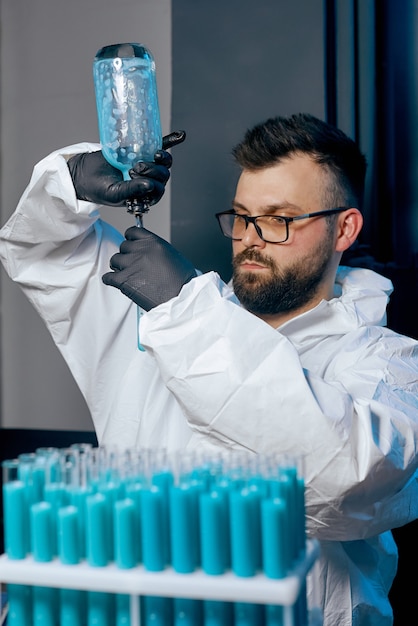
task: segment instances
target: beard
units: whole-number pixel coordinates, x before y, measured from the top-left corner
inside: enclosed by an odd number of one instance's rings
[[[234,291],[241,304],[249,311],[257,315],[274,315],[298,310],[313,300],[322,282],[329,267],[333,252],[332,242],[330,237],[308,254],[284,268],[280,268],[272,257],[262,255],[257,249],[249,248],[236,255],[233,260],[233,274],[232,278]],[[259,262],[271,270],[267,276],[258,272],[244,272],[239,265],[244,261]]]

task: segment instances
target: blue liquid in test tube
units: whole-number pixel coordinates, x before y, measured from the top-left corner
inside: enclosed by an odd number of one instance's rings
[[[58,511],[60,507],[65,506],[68,502],[68,496],[63,483],[58,483],[45,484],[44,491],[44,495],[45,501],[51,505],[51,531],[52,537],[51,542],[53,554],[55,557],[58,553],[57,540],[57,521]]]
[[[85,622],[84,618],[86,601],[85,591],[73,589],[60,589],[59,606],[59,626],[84,626]]]
[[[245,489],[231,491],[230,498],[231,555],[233,572],[238,576],[243,577],[247,577],[254,576],[257,572],[259,553],[259,542],[260,540],[258,532],[259,528],[259,505],[258,496],[253,490]]]
[[[87,515],[86,519],[87,537],[87,562],[93,567],[103,567],[107,565],[109,561],[110,546],[109,545],[109,525],[108,502],[105,496],[99,493],[95,493],[87,498]],[[87,595],[87,626],[111,626],[111,618],[113,607],[113,598],[109,593],[101,592],[89,591]]]
[[[19,480],[14,480],[3,485],[4,521],[5,549],[7,554],[10,559],[24,559],[27,555],[29,551],[29,520],[26,509],[26,488],[24,483]]]
[[[165,452],[161,458],[156,458],[151,481],[153,486],[157,487],[161,491],[162,521],[162,534],[160,539],[165,556],[165,562],[167,566],[171,561],[170,538],[170,516],[169,493],[174,481],[173,474],[165,458]]]
[[[134,502],[134,520],[133,520],[135,540],[132,547],[133,554],[136,563],[142,563],[142,554],[141,537],[142,533],[141,524],[141,493],[144,486],[138,482],[128,482],[125,487],[125,496]]]
[[[234,626],[260,626],[264,621],[264,607],[265,606],[253,603],[237,602],[234,605]]]
[[[58,553],[61,563],[68,565],[73,565],[79,563],[81,558],[79,535],[79,513],[77,507],[70,505],[59,509],[57,522],[58,536]],[[83,626],[83,619],[85,608],[86,595],[84,591],[73,589],[60,589],[60,626]]]
[[[137,565],[135,545],[141,539],[136,535],[135,514],[135,502],[128,498],[116,502],[114,506],[114,525],[115,547],[115,564],[121,569],[130,569]]]
[[[109,533],[108,524],[109,520],[108,513],[108,504],[105,497],[101,494],[97,493],[87,497],[87,562],[93,567],[102,567],[107,565],[109,561]]]
[[[113,626],[113,597],[110,593],[89,591],[88,593],[87,610],[87,626]]]
[[[46,563],[52,561],[54,548],[52,519],[53,513],[51,504],[46,502],[40,502],[32,505],[30,513],[31,519],[31,538],[32,550],[34,561]],[[55,626],[58,607],[58,589],[42,586],[33,586],[33,622],[34,626]]]
[[[284,621],[284,616],[283,607],[276,605],[266,605],[265,610],[265,626],[285,626]],[[294,621],[295,624],[303,623],[304,622]]]
[[[117,594],[115,600],[116,615],[116,619],[115,626],[131,626],[130,606],[131,596],[124,594]]]
[[[198,511],[197,510],[198,505],[196,488],[185,483],[185,485],[180,485],[172,486],[170,493],[170,518],[172,566],[177,573],[191,573],[198,567],[199,563]]]
[[[221,575],[228,569],[230,562],[230,558],[228,510],[228,492],[224,490],[214,489],[212,491],[200,494],[200,532],[202,568],[205,573],[211,575]]]
[[[262,535],[263,557],[263,569],[266,576],[275,579],[280,579],[285,577],[290,564],[288,557],[288,551],[286,545],[289,540],[289,535],[292,529],[288,527],[286,505],[285,500],[278,498],[263,500],[261,505],[262,515]]]
[[[165,535],[167,523],[167,509],[165,501],[165,496],[162,490],[156,486],[152,486],[143,490],[141,496],[141,513],[142,541],[142,547],[143,563],[146,570],[153,571],[162,571],[165,567],[167,563],[166,556],[167,552]]]
[[[3,483],[4,540],[6,553],[9,559],[20,560],[25,558],[30,550],[29,519],[27,512],[25,485],[19,478],[18,468],[19,464],[17,459],[7,460],[2,463]],[[7,584],[8,600],[8,615],[7,620],[8,626],[26,626],[31,623],[32,613],[32,587],[18,584]]]
[[[7,584],[8,604],[7,626],[27,626],[32,623],[32,588],[29,586],[17,584]]]
[[[204,621],[203,619],[204,626],[232,626],[234,623],[233,619],[234,611],[234,604],[231,602],[212,600],[204,600],[203,607]]]
[[[146,626],[167,626],[173,624],[173,599],[159,596],[143,596],[141,604],[141,625]]]
[[[184,598],[174,598],[173,603],[174,607],[173,626],[198,626],[202,624],[203,612],[203,602],[200,600]]]
[[[74,506],[77,513],[77,526],[78,548],[80,559],[86,558],[86,527],[87,505],[87,498],[93,494],[92,489],[87,486],[82,486],[68,489],[70,506]]]

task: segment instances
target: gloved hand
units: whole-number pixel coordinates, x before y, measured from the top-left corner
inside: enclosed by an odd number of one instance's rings
[[[76,154],[68,159],[68,166],[76,193],[78,199],[109,206],[125,206],[127,200],[137,200],[146,199],[148,205],[152,205],[158,202],[164,194],[166,184],[170,177],[169,169],[172,164],[172,157],[166,150],[183,141],[185,137],[185,131],[177,131],[164,137],[162,149],[155,153],[154,162],[137,162],[130,171],[131,180],[124,182],[122,173],[107,162],[101,151]]]
[[[169,243],[155,234],[143,228],[132,226],[125,233],[125,238],[120,247],[120,252],[113,255],[110,261],[110,266],[113,271],[103,275],[102,279],[105,284],[116,287],[124,294],[143,309],[147,311],[160,304],[178,295],[183,285],[197,275],[193,264],[186,259]]]

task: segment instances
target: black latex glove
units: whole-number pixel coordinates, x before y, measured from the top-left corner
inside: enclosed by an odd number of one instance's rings
[[[162,149],[155,153],[154,162],[138,162],[130,171],[131,180],[124,182],[122,172],[107,162],[101,151],[82,153],[72,156],[68,161],[68,166],[76,193],[77,199],[110,206],[126,206],[126,200],[139,200],[146,199],[148,206],[157,203],[164,194],[166,184],[170,177],[169,169],[172,164],[172,157],[166,150],[183,141],[185,137],[185,131],[176,131],[164,137]]]
[[[125,233],[125,238],[120,247],[120,252],[113,255],[110,261],[110,266],[113,271],[103,275],[102,279],[105,284],[115,287],[146,311],[178,295],[183,285],[196,276],[196,271],[191,262],[186,259],[169,243],[155,234],[143,228],[132,226]]]

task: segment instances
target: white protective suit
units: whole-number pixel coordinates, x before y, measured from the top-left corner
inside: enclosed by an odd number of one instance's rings
[[[73,153],[101,149],[99,145],[83,143],[55,152],[39,163],[16,210],[0,232],[0,257],[9,276],[18,282],[46,324],[88,403],[100,443],[192,449],[243,448],[262,453],[273,451],[306,456],[307,533],[321,541],[320,590],[324,608],[324,626],[389,626],[393,616],[387,597],[397,567],[397,550],[389,529],[400,526],[418,517],[418,342],[385,329],[385,310],[392,283],[370,270],[339,268],[334,298],[289,321],[276,330],[242,308],[231,291],[214,272],[200,275],[185,286],[179,296],[141,316],[140,335],[145,351],[137,350],[137,306],[116,289],[103,285],[101,277],[109,268],[109,259],[118,249],[123,236],[100,219],[98,205],[77,201],[65,159]]]

